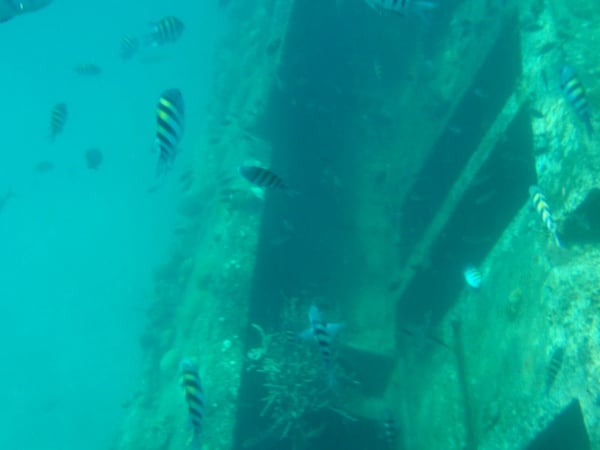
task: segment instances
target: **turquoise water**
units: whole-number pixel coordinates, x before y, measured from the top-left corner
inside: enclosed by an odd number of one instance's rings
[[[139,335],[144,321],[153,270],[165,257],[174,224],[177,189],[169,180],[155,193],[146,192],[155,181],[156,155],[151,152],[154,137],[156,102],[162,90],[175,87],[181,89],[187,102],[187,122],[201,127],[204,117],[202,107],[211,75],[209,54],[221,26],[216,5],[188,1],[152,2],[58,0],[43,10],[15,18],[0,25],[0,80],[3,106],[0,111],[3,139],[0,169],[0,193],[14,192],[0,213],[0,359],[0,449],[109,449],[126,404],[139,382]],[[151,21],[169,15],[180,16],[187,28],[177,44],[124,61],[119,58],[121,36],[143,33]],[[58,101],[67,103],[69,111],[64,130],[52,144],[47,139],[51,109]],[[103,152],[103,162],[96,172],[85,166],[84,152],[95,146]],[[100,76],[88,77],[75,74],[72,66],[90,61],[104,69]],[[185,147],[198,131],[190,125],[182,141],[182,166],[193,150]],[[51,170],[41,173],[34,167],[44,160],[54,164]]]

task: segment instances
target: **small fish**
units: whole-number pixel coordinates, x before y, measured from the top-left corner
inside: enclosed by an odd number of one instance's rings
[[[383,438],[386,444],[386,448],[389,450],[397,449],[398,426],[394,417],[391,411],[387,411],[386,419],[384,421],[382,425],[383,431],[382,429]]]
[[[587,98],[585,89],[581,83],[574,70],[571,66],[565,65],[561,67],[560,78],[560,86],[567,100],[571,104],[577,115],[584,123],[590,136],[593,134],[593,129],[589,104]]]
[[[55,167],[54,163],[52,161],[44,160],[39,162],[34,166],[34,168],[35,172],[41,174],[47,173],[53,170]]]
[[[74,72],[80,75],[89,76],[93,76],[98,75],[102,72],[102,68],[96,64],[90,63],[80,63],[73,67]]]
[[[91,170],[97,170],[100,166],[103,160],[103,155],[101,151],[97,148],[91,148],[85,151],[85,160],[87,168]]]
[[[157,167],[157,175],[163,175],[171,167],[175,159],[183,133],[184,125],[184,103],[182,93],[177,89],[168,89],[163,92],[158,100],[157,111],[157,125],[155,145],[159,152],[159,159]]]
[[[365,0],[368,5],[376,11],[380,13],[391,13],[399,15],[402,17],[413,16],[419,17],[422,21],[426,22],[426,12],[435,8],[438,6],[436,2],[423,0]]]
[[[553,352],[547,368],[546,379],[546,392],[550,391],[562,367],[564,356],[564,347],[558,347]]]
[[[238,170],[241,176],[254,185],[266,189],[271,189],[288,191],[288,188],[282,178],[270,170],[258,166],[250,165],[243,165],[238,168]]]
[[[193,442],[198,442],[202,429],[204,413],[204,395],[197,365],[193,360],[186,358],[181,361],[180,367],[181,379],[181,384],[184,390],[193,433]]]
[[[533,206],[540,216],[546,227],[554,237],[557,246],[561,248],[561,243],[558,236],[556,223],[554,222],[551,211],[545,196],[538,186],[530,186],[529,192]]]
[[[482,282],[482,276],[480,271],[473,265],[468,265],[465,269],[463,273],[466,283],[470,286],[475,289],[480,289]]]
[[[136,55],[140,48],[140,43],[138,38],[134,36],[130,35],[124,35],[121,40],[120,55],[123,60],[129,60]]]
[[[53,108],[51,112],[50,119],[50,127],[49,138],[52,143],[55,139],[63,130],[68,116],[68,112],[66,103],[57,103]]]
[[[147,45],[160,46],[169,43],[173,43],[177,41],[184,31],[185,27],[182,21],[176,17],[172,16],[167,16],[156,22],[151,22],[151,31],[146,37],[146,41]]]
[[[328,372],[328,382],[331,387],[334,383],[333,366],[332,341],[343,325],[336,323],[329,323],[325,322],[320,311],[316,305],[310,305],[309,314],[310,328],[302,333],[300,337],[313,337],[317,342],[321,356],[324,362]]]

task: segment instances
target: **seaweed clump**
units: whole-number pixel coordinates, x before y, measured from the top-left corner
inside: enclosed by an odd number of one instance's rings
[[[301,338],[297,332],[306,322],[306,312],[308,308],[300,309],[298,299],[290,298],[284,309],[281,331],[268,333],[259,325],[251,324],[260,336],[260,345],[249,350],[247,354],[249,361],[247,370],[260,375],[264,395],[261,399],[262,407],[259,412],[259,420],[267,424],[259,435],[246,440],[243,444],[243,448],[251,448],[263,444],[267,441],[288,441],[293,449],[320,436],[325,428],[324,422],[316,415],[326,410],[337,413],[349,419],[354,420],[341,410],[335,407],[331,389],[327,384],[327,377],[315,343]],[[348,377],[336,366],[336,373],[345,381]]]

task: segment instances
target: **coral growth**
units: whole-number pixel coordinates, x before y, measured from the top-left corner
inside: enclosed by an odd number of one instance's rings
[[[344,412],[334,407],[331,389],[327,385],[327,377],[317,350],[312,342],[301,340],[295,331],[306,322],[306,311],[308,307],[300,309],[298,300],[293,298],[287,302],[282,323],[282,331],[267,333],[257,324],[252,325],[260,335],[260,345],[249,350],[247,354],[249,362],[247,369],[262,375],[265,394],[259,416],[267,420],[269,425],[266,431],[260,435],[248,440],[243,445],[247,448],[256,446],[267,440],[290,440],[293,446],[319,436],[323,430],[323,424],[311,419],[317,412],[327,409],[345,416]]]

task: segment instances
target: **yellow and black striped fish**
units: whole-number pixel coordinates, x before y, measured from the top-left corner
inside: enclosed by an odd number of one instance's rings
[[[66,103],[62,102],[57,104],[52,108],[50,118],[50,125],[49,138],[51,142],[54,142],[55,138],[63,131],[68,115]]]
[[[177,89],[168,89],[163,92],[158,100],[157,111],[157,127],[155,144],[159,153],[159,159],[157,167],[157,174],[162,175],[171,167],[175,159],[182,136],[184,127],[184,103],[182,93]]]
[[[180,366],[181,378],[181,384],[184,390],[193,433],[193,440],[197,442],[201,432],[204,414],[204,395],[197,365],[192,359],[185,358],[181,362]]]
[[[156,22],[151,23],[151,30],[149,34],[146,38],[146,44],[156,46],[174,42],[178,40],[182,34],[185,28],[185,26],[181,20],[174,16],[167,16]]]
[[[130,35],[124,35],[121,41],[120,55],[122,59],[127,60],[131,59],[138,51],[140,47],[140,43],[138,38],[134,36]]]
[[[593,129],[589,104],[587,98],[585,89],[572,67],[565,64],[561,69],[560,76],[560,85],[566,98],[572,106],[578,116],[584,123],[589,134],[593,134]]]
[[[553,236],[558,247],[561,247],[561,243],[558,236],[557,227],[554,221],[548,204],[546,198],[538,186],[530,186],[529,192],[533,206],[541,218],[547,228]]]

